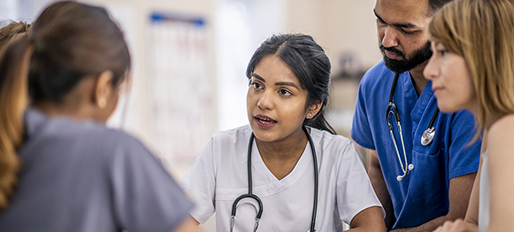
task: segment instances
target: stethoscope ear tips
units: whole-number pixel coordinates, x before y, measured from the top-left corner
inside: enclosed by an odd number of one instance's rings
[[[396,179],[398,180],[396,181],[402,181],[405,176],[406,176],[408,172],[412,171],[414,169],[414,165],[413,164],[409,164],[408,167],[408,171],[403,174],[405,175],[398,175]]]

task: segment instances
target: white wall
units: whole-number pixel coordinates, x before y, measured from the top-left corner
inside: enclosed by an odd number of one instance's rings
[[[375,0],[319,0],[315,1],[309,0],[288,0],[288,16],[287,31],[299,32],[311,34],[322,47],[326,50],[327,54],[331,60],[333,67],[332,73],[337,73],[339,70],[339,56],[343,53],[353,53],[363,68],[368,68],[374,65],[382,59],[378,47],[378,37],[376,31],[375,17],[373,11]]]

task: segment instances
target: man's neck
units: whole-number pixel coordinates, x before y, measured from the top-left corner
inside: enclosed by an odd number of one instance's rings
[[[421,64],[414,68],[409,71],[414,87],[418,96],[420,96],[425,86],[428,82],[428,80],[424,78],[423,74],[424,66],[425,68],[427,62],[425,62]]]

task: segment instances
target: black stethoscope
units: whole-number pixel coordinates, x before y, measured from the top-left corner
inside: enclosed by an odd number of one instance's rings
[[[236,213],[237,205],[239,201],[245,198],[251,198],[257,201],[259,207],[254,228],[254,232],[257,231],[260,219],[262,215],[263,210],[263,206],[262,202],[259,197],[252,193],[252,179],[251,158],[252,148],[254,137],[253,132],[250,137],[248,148],[247,168],[248,176],[248,194],[244,194],[238,197],[234,202],[232,206],[231,218],[230,223],[230,232],[232,232],[235,222],[235,217]],[[313,141],[305,126],[303,126],[303,130],[307,136],[311,149],[313,158],[314,172],[314,197],[313,210],[311,222],[311,226],[309,231],[315,232],[315,226],[317,206],[318,196],[318,170],[316,153]]]
[[[398,159],[400,163],[403,175],[397,175],[397,180],[400,181],[412,170],[414,169],[414,164],[408,164],[405,149],[405,147],[402,130],[400,122],[400,115],[395,104],[392,101],[399,75],[400,74],[396,73],[392,84],[389,99],[389,103],[386,110],[386,118],[388,127],[397,155]],[[422,135],[421,140],[421,145],[426,146],[432,142],[435,134],[435,129],[433,126],[435,120],[439,112],[439,108],[437,106],[427,128]],[[389,116],[391,113],[394,115],[395,121],[398,127],[399,132],[403,150],[405,165],[400,156],[397,144],[396,143],[396,139],[393,133],[393,127],[391,124]]]

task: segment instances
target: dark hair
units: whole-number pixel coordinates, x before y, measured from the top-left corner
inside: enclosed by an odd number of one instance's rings
[[[428,0],[429,11],[428,9],[428,11],[430,16],[431,16],[436,13],[435,12],[441,8],[447,3],[451,2],[453,0]]]
[[[276,55],[289,66],[302,85],[301,87],[308,91],[308,95],[306,107],[322,102],[322,106],[319,112],[311,119],[305,119],[303,124],[336,134],[335,130],[332,127],[326,120],[324,116],[324,110],[328,102],[331,64],[329,60],[321,46],[316,43],[311,36],[300,34],[282,34],[278,35],[273,35],[262,43],[252,56],[246,71],[246,76],[250,79],[257,64],[265,57],[269,55]]]
[[[130,68],[130,55],[123,34],[115,23],[111,19],[105,9],[86,5],[80,3],[67,1],[54,3],[44,10],[31,27],[31,32],[8,44],[0,61],[0,210],[6,209],[17,181],[16,176],[20,166],[20,161],[16,151],[23,145],[23,114],[29,102],[48,101],[57,104],[61,103],[63,97],[84,78],[96,76],[109,69],[113,74],[113,86],[125,78],[127,72]]]
[[[67,93],[83,78],[91,75],[95,76],[106,70],[112,71],[114,75],[113,85],[115,85],[123,78],[130,67],[130,56],[123,34],[104,8],[90,6],[72,2],[59,2],[45,9],[33,26],[31,34],[35,49],[30,61],[29,84],[31,96],[33,101],[48,100],[59,104],[63,96]]]

